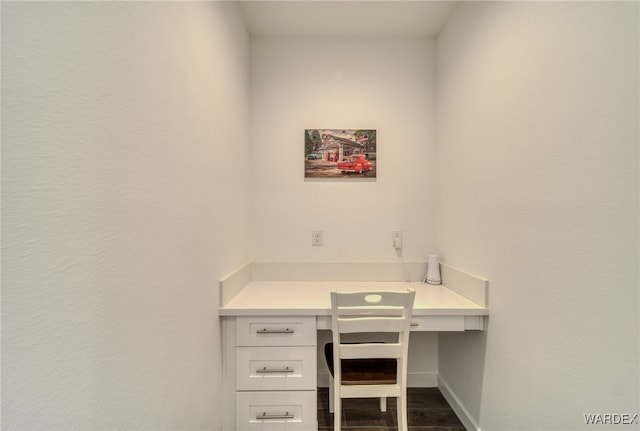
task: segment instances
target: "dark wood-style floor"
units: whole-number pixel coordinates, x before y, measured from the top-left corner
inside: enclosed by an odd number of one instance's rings
[[[441,393],[438,388],[408,388],[408,419],[409,431],[463,431],[466,430]],[[388,399],[387,413],[380,412],[378,399],[343,399],[342,414],[342,431],[388,431],[397,430],[396,409],[396,402],[394,398]],[[333,414],[328,412],[328,388],[318,388],[318,431],[326,431],[333,430]]]

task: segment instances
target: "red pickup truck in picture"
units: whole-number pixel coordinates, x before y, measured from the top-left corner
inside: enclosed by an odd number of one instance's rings
[[[342,173],[352,172],[357,173],[361,173],[372,170],[373,164],[366,160],[364,154],[357,154],[349,156],[337,165],[338,169],[342,171]]]

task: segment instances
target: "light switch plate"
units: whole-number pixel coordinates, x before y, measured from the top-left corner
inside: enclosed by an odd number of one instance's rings
[[[400,230],[393,230],[392,233],[392,244],[395,249],[401,249],[402,247],[402,231]]]
[[[323,231],[321,230],[312,230],[312,246],[323,246]]]

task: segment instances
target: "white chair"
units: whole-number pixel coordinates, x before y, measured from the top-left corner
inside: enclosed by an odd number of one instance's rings
[[[333,343],[325,351],[332,376],[329,392],[330,411],[334,411],[334,430],[339,431],[341,427],[341,399],[346,398],[381,398],[381,411],[386,411],[386,397],[396,397],[398,430],[407,431],[406,378],[410,321],[415,295],[414,290],[408,289],[404,291],[338,292],[331,292]],[[353,342],[344,340],[344,334],[365,334],[366,341]]]

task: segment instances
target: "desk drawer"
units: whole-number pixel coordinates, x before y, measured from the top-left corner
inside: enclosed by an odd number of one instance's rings
[[[291,346],[295,345],[304,346],[315,346],[316,342],[316,321],[315,316],[286,317],[258,316],[242,317],[237,317],[236,324],[236,346]]]
[[[294,347],[238,347],[236,351],[236,386],[238,390],[316,390],[316,346],[296,346]]]
[[[417,316],[413,315],[411,319],[411,331],[465,331],[465,316]]]
[[[316,429],[317,408],[315,391],[284,391],[280,392],[236,392],[236,431],[243,431],[259,430],[264,431],[307,431]]]

